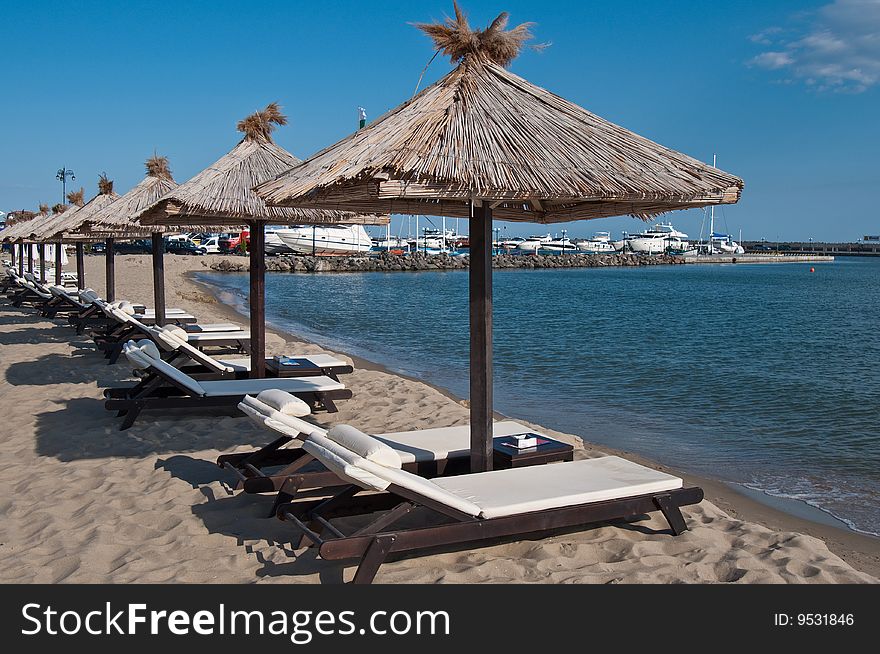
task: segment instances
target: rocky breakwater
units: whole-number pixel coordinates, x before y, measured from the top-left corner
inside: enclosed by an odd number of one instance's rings
[[[460,256],[412,254],[407,256],[383,253],[370,257],[335,257],[285,256],[267,257],[266,268],[268,272],[314,273],[319,272],[386,272],[409,271],[449,270],[468,269],[469,256]],[[618,266],[668,265],[683,264],[685,259],[675,256],[640,256],[629,254],[592,255],[587,254],[545,255],[504,255],[493,256],[493,267],[497,269],[528,269],[583,268]],[[226,257],[210,266],[213,270],[223,272],[246,272],[249,268],[249,260],[245,257]]]

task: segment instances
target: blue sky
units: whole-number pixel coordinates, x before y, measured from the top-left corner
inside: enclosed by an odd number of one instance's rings
[[[55,173],[63,164],[73,169],[91,197],[99,173],[105,170],[122,193],[142,179],[144,161],[154,150],[169,157],[176,180],[184,181],[230,149],[239,140],[234,124],[243,116],[277,99],[292,121],[276,133],[278,143],[303,159],[357,127],[357,106],[365,106],[371,120],[410,97],[432,50],[428,39],[407,23],[441,19],[452,11],[451,0],[367,2],[230,2],[66,2],[3,3],[0,14],[6,37],[0,62],[3,95],[0,114],[0,210],[31,208],[61,199]],[[541,53],[527,51],[511,65],[514,72],[648,138],[709,162],[716,152],[719,166],[746,179],[743,201],[718,213],[720,225],[745,238],[851,240],[880,232],[880,215],[872,199],[880,184],[880,127],[880,0],[838,0],[834,2],[691,1],[541,2],[522,0],[462,0],[473,24],[483,26],[502,10],[510,11],[512,24],[534,20],[537,41],[552,43]],[[639,222],[626,217],[569,224],[570,236],[586,236],[596,230],[642,229]],[[684,231],[698,236],[702,212],[690,211],[668,216]],[[430,84],[451,69],[447,60],[436,58],[422,84]],[[536,225],[512,224],[507,235],[547,232]]]

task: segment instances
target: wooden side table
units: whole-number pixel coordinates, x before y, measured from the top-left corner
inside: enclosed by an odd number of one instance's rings
[[[321,368],[308,359],[302,358],[283,358],[284,364],[274,357],[266,360],[266,369],[270,376],[282,378],[287,377],[296,377],[319,376],[324,374]]]
[[[537,446],[525,449],[518,449],[510,444],[516,441],[515,436],[498,437],[493,440],[493,468],[498,469],[513,468],[573,460],[574,446],[537,434],[529,433],[526,435],[537,438],[538,442]]]

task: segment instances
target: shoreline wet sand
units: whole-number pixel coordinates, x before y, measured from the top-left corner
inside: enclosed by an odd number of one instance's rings
[[[117,420],[102,407],[100,386],[122,382],[130,376],[126,365],[107,366],[86,339],[77,339],[71,328],[4,305],[0,314],[1,369],[7,382],[0,394],[0,405],[7,423],[17,426],[0,446],[0,453],[9,471],[3,478],[5,524],[0,529],[0,577],[6,581],[81,582],[334,582],[344,578],[341,567],[292,548],[293,534],[282,522],[264,519],[266,497],[229,494],[221,471],[212,463],[218,454],[258,446],[272,439],[246,419],[226,414],[145,415],[133,429],[119,433]],[[546,537],[487,543],[469,551],[439,552],[384,565],[377,582],[754,582],[876,582],[880,569],[880,540],[796,518],[759,504],[718,482],[682,474],[687,482],[703,486],[708,500],[685,511],[691,530],[673,539],[656,517],[628,524],[603,525]],[[389,373],[375,364],[356,359],[356,372],[343,379],[356,395],[339,405],[340,413],[314,415],[322,426],[344,422],[375,432],[467,423],[467,410],[460,400],[420,382]],[[186,273],[208,271],[206,259],[166,257],[168,306],[182,306],[206,321],[247,322]],[[153,303],[149,256],[119,256],[117,266],[117,296]],[[318,351],[319,347],[272,328],[266,342],[270,353]],[[86,257],[87,284],[103,293],[103,257]],[[587,457],[611,450],[584,444],[577,456]],[[578,438],[544,429],[549,434],[580,445]]]

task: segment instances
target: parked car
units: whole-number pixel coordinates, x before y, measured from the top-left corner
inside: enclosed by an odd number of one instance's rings
[[[191,241],[177,240],[166,242],[165,248],[167,254],[188,255],[202,255],[206,254],[206,248],[197,245]]]
[[[106,244],[103,242],[97,242],[90,245],[90,253],[97,254],[101,254],[106,252]]]
[[[207,238],[199,243],[200,247],[205,248],[206,252],[212,254],[217,254],[221,252],[220,237],[216,236],[212,236]]]
[[[114,250],[115,254],[150,254],[152,251],[152,245],[150,241],[146,240],[134,240],[136,241],[124,242],[119,242],[114,245]]]

